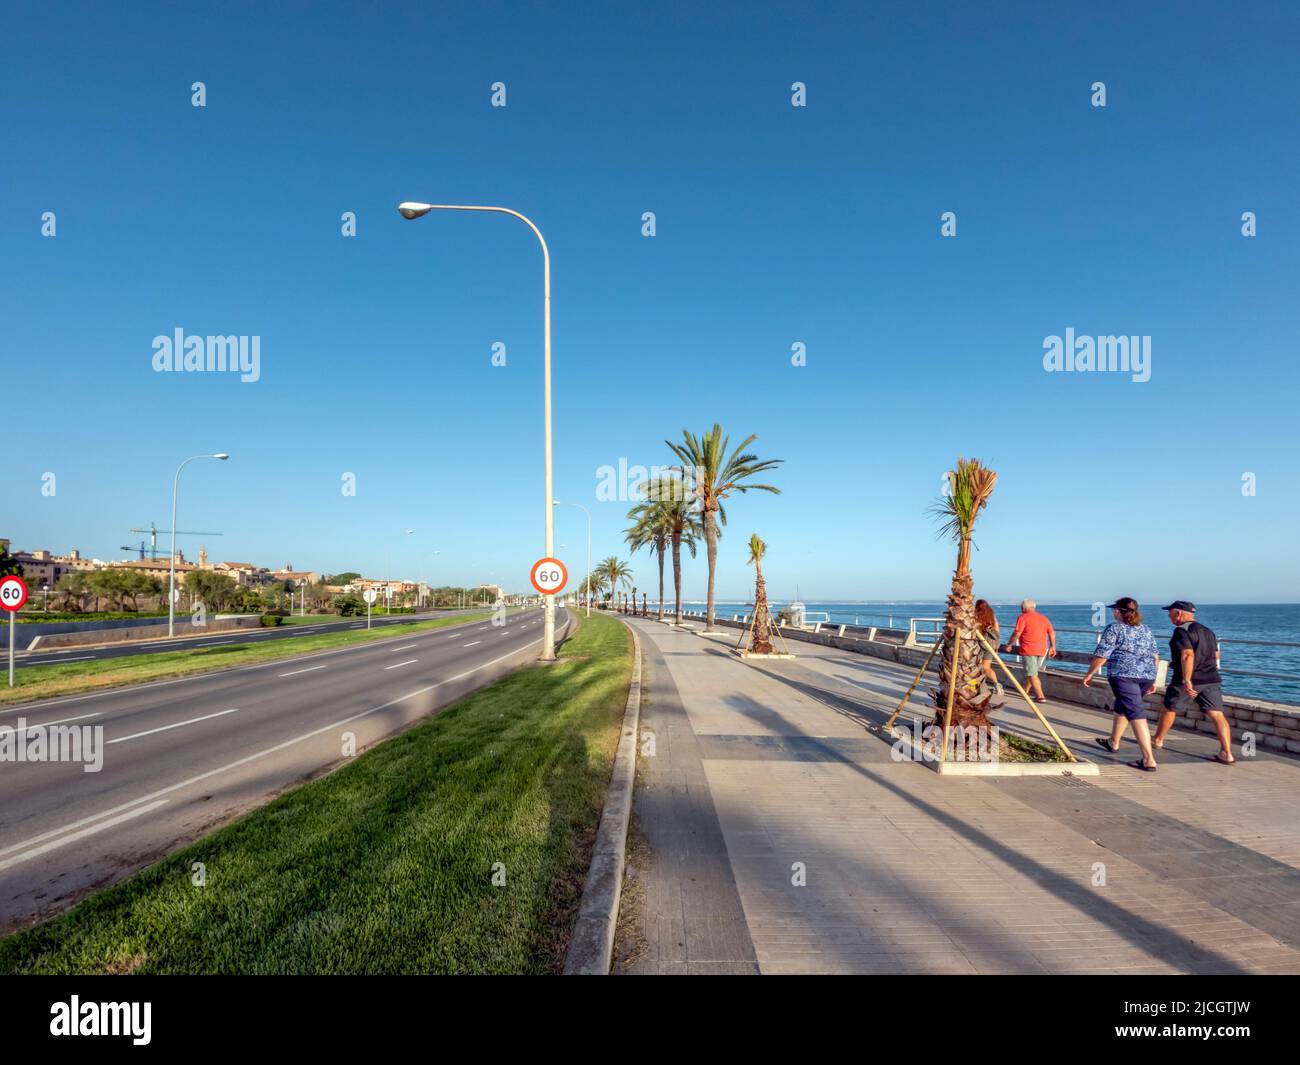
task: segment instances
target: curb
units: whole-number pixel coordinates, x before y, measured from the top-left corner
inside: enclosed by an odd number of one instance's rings
[[[624,621],[631,633],[634,645],[634,662],[619,742],[596,841],[563,971],[564,975],[608,975],[612,959],[615,929],[619,911],[627,835],[630,819],[636,763],[636,745],[641,697],[642,656],[639,633]]]

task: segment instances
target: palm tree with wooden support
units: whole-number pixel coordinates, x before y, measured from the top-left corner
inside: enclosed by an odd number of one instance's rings
[[[740,650],[747,635],[749,638],[749,647],[741,652],[742,657],[772,657],[793,658],[773,620],[768,600],[765,579],[762,572],[762,562],[767,550],[767,545],[756,533],[751,535],[748,543],[749,555],[747,563],[755,566],[756,578],[754,612],[748,629],[741,634],[735,649]],[[774,636],[781,640],[783,649],[779,650],[773,643]]]
[[[930,726],[942,728],[941,762],[948,756],[950,730],[954,724],[964,730],[992,727],[989,715],[993,691],[980,692],[984,675],[980,663],[982,650],[995,660],[1012,684],[1070,761],[1078,761],[980,630],[976,616],[971,567],[974,528],[996,485],[998,475],[976,459],[958,459],[955,469],[947,473],[944,494],[930,509],[943,522],[939,536],[947,535],[957,544],[958,552],[946,609],[943,631],[884,728],[888,734],[937,653],[940,657],[939,686],[930,691],[935,712]]]
[[[729,441],[720,424],[715,423],[712,429],[698,437],[684,429],[681,442],[664,441],[682,464],[680,472],[689,482],[694,504],[702,512],[708,569],[706,623],[705,632],[715,632],[715,580],[719,524],[726,525],[726,516],[723,503],[731,494],[757,490],[780,494],[780,489],[769,484],[748,483],[750,479],[781,464],[779,459],[762,460],[745,450],[758,436],[752,433],[728,454]]]

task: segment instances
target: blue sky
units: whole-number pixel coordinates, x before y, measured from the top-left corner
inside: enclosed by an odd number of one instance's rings
[[[753,592],[742,542],[755,530],[769,542],[768,583],[775,598],[926,599],[944,594],[954,554],[925,512],[956,455],[978,455],[1001,474],[977,537],[976,590],[991,598],[1300,601],[1294,542],[1297,523],[1297,100],[1300,18],[1291,5],[783,5],[470,5],[12,5],[0,47],[0,354],[7,389],[27,406],[0,467],[0,533],[18,544],[117,558],[132,526],[168,523],[172,471],[187,454],[228,449],[231,462],[191,464],[182,483],[179,527],[223,531],[206,545],[217,558],[521,587],[542,546],[540,259],[532,234],[511,218],[441,213],[408,224],[394,212],[398,200],[504,204],[536,219],[553,255],[556,497],[593,506],[596,558],[619,552],[627,503],[595,503],[600,466],[669,462],[663,439],[720,421],[736,439],[754,431],[784,493],[737,498],[720,549],[719,596],[740,600]],[[262,378],[153,372],[152,339],[181,327],[188,333],[260,336]],[[1152,336],[1152,379],[1043,371],[1043,338],[1066,332]],[[556,540],[575,574],[586,551],[582,513],[561,508]],[[704,593],[704,553],[686,572],[687,595]],[[1257,213],[1258,237],[1241,236],[1241,212]],[[957,213],[957,237],[940,237],[942,212]],[[807,107],[791,107],[792,82],[807,83]],[[1107,107],[1090,106],[1092,82],[1106,82]],[[654,569],[645,555],[632,561],[642,588]],[[191,107],[192,82],[206,83],[207,107]],[[357,236],[341,236],[342,212],[356,212]],[[489,106],[495,81],[506,83],[507,107]],[[45,211],[56,213],[57,237],[40,235]],[[507,345],[507,367],[489,364],[496,341]],[[790,366],[793,343],[806,344],[807,366]],[[644,211],[656,212],[657,235],[641,236]],[[43,473],[57,474],[57,495],[41,495]],[[343,473],[357,475],[356,497],[340,493]]]

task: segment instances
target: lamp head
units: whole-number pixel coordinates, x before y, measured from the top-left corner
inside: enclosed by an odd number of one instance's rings
[[[432,209],[432,205],[424,203],[407,201],[399,204],[398,209],[399,213],[405,218],[409,220],[420,217],[428,213]]]
[[[228,453],[218,453],[211,456],[215,459],[222,460],[228,460],[230,456]]]

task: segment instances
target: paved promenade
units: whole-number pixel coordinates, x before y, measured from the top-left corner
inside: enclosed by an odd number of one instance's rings
[[[636,618],[645,656],[645,695],[635,808],[641,839],[630,860],[637,910],[616,945],[616,973],[1300,973],[1300,760],[1265,753],[1226,768],[1207,761],[1218,745],[1203,735],[1176,730],[1168,738],[1158,773],[1144,774],[1123,764],[1138,755],[1131,737],[1113,759],[1092,742],[1109,731],[1109,714],[1051,702],[1043,710],[1078,756],[1100,763],[1101,777],[943,778],[921,765],[895,761],[880,728],[915,672],[854,653],[791,641],[798,660],[742,662],[731,651],[737,632],[713,638]],[[1046,739],[1033,715],[1009,706],[995,720],[1022,733]],[[645,754],[646,732],[654,734],[654,755]]]

